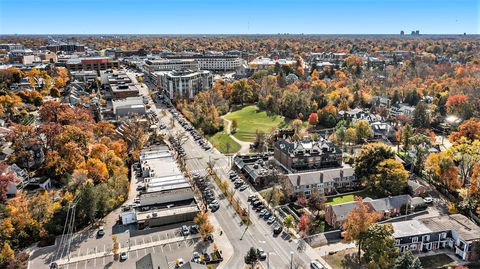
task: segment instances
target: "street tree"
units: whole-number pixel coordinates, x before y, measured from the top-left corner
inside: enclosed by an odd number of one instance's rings
[[[291,228],[293,224],[294,220],[293,216],[289,214],[283,219],[283,223],[286,228]]]
[[[367,238],[368,232],[369,227],[374,223],[380,219],[380,215],[375,212],[371,212],[370,207],[366,203],[365,204],[360,196],[355,199],[356,207],[347,215],[347,219],[343,225],[345,231],[344,236],[344,240],[347,242],[354,242],[358,246],[358,250],[357,255],[359,265],[360,263],[361,251],[364,242]]]
[[[398,256],[398,249],[396,245],[394,237],[392,236],[393,232],[393,228],[391,224],[372,224],[368,229],[366,235],[365,240],[362,246],[363,254],[363,258],[369,269],[388,269],[392,268]]]
[[[258,263],[259,259],[258,254],[255,248],[253,247],[251,247],[244,258],[245,263],[252,266],[252,269]]]
[[[208,220],[201,225],[199,225],[199,232],[202,237],[204,240],[211,234],[215,231],[215,229],[214,227]]]

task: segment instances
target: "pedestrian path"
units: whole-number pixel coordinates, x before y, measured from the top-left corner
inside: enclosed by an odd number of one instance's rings
[[[118,253],[139,250],[147,248],[159,246],[178,242],[186,240],[201,238],[199,234],[191,235],[184,237],[176,237],[163,240],[156,241],[130,246],[124,247],[120,247]],[[113,253],[111,250],[107,250],[81,256],[65,258],[57,260],[57,265],[65,265],[69,264],[103,257],[113,255]]]
[[[232,140],[233,140],[241,146],[240,150],[236,153],[241,154],[248,154],[250,149],[250,145],[253,143],[242,141],[236,138],[231,132],[231,126],[232,122],[222,116],[223,120],[227,122],[225,130],[226,130],[226,132]]]

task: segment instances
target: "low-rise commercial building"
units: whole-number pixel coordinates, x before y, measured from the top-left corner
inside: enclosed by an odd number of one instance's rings
[[[146,113],[146,108],[142,97],[126,97],[128,98],[112,100],[112,103],[113,111],[117,118],[124,117],[130,115],[145,115]]]
[[[139,198],[138,209],[136,215],[137,225],[139,229],[149,227],[158,226],[187,221],[192,221],[198,213],[200,209],[196,202],[194,193],[190,184],[183,175],[178,167],[176,162],[167,146],[155,146],[141,151],[140,158],[140,168],[144,177],[144,183],[143,190]]]
[[[119,62],[108,57],[89,57],[87,58],[70,58],[66,61],[65,66],[69,71],[97,71],[97,74],[100,74],[100,71],[111,69],[119,69]]]

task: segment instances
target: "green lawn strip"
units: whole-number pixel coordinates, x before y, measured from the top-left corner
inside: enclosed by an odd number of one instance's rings
[[[329,205],[333,205],[350,202],[354,201],[355,195],[353,194],[348,194],[350,195],[336,196],[338,197],[328,198],[326,204]]]
[[[252,142],[255,141],[255,135],[257,130],[262,131],[268,134],[274,128],[278,128],[286,125],[285,120],[283,116],[275,115],[268,115],[267,111],[262,111],[258,109],[258,107],[254,105],[250,105],[243,108],[230,113],[225,116],[225,118],[231,121],[235,119],[238,123],[238,127],[234,135],[237,139],[248,142]]]
[[[207,137],[207,139],[211,142],[214,147],[218,149],[221,153],[228,154],[236,153],[240,150],[241,146],[227,135],[225,132],[221,131],[222,132],[218,132],[212,136]],[[231,144],[230,145],[228,152],[227,151],[227,143]]]
[[[428,269],[441,268],[446,267],[451,265],[455,265],[455,262],[448,255],[444,254],[436,254],[438,255],[424,256],[419,258],[424,269]]]

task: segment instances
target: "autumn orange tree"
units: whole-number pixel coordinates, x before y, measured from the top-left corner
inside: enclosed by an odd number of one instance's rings
[[[343,225],[344,231],[344,240],[347,242],[354,242],[358,247],[357,257],[360,265],[361,262],[361,250],[364,242],[367,238],[365,237],[367,236],[369,227],[380,219],[380,215],[376,212],[372,212],[369,206],[365,203],[363,201],[361,197],[355,197],[355,203],[356,205],[354,209],[348,213],[346,221]]]
[[[433,181],[445,186],[448,190],[452,192],[458,189],[461,185],[461,183],[458,179],[458,169],[451,155],[446,152],[442,152],[438,153],[433,153],[428,156],[425,162],[425,168]]]

